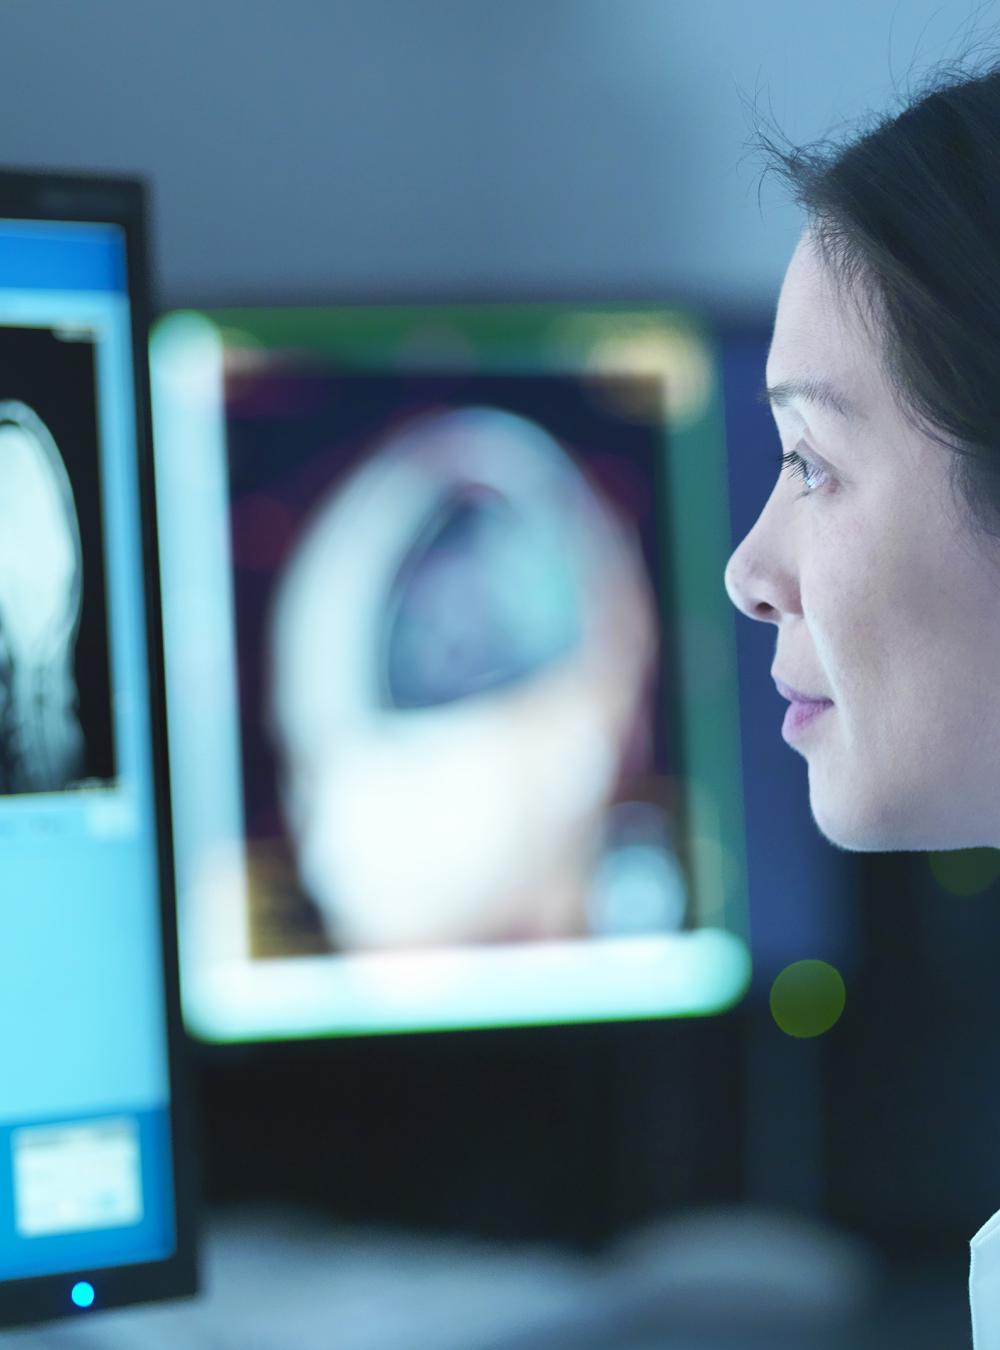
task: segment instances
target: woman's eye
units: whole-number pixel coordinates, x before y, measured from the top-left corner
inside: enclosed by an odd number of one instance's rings
[[[797,450],[793,450],[786,452],[779,452],[778,459],[779,473],[787,466],[791,466],[794,472],[798,474],[806,484],[806,490],[798,494],[797,499],[807,496],[812,495],[820,484],[814,481],[818,475],[822,475],[824,471],[810,461],[799,454]]]

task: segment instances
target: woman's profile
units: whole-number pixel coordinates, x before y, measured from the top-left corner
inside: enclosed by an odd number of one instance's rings
[[[1000,62],[981,74],[937,73],[898,115],[883,118],[845,146],[783,149],[762,135],[769,162],[789,185],[806,221],[780,290],[765,381],[781,443],[780,471],[761,515],[728,561],[724,581],[733,604],[750,619],[775,625],[772,675],[789,706],[782,734],[807,763],[810,808],[817,827],[834,847],[851,851],[949,850],[1000,844],[1000,71]],[[974,1343],[979,1350],[1000,1345],[1000,1212],[972,1238],[971,1289]]]

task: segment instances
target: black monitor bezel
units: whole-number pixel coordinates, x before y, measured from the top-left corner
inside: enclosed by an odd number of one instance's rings
[[[69,1293],[76,1281],[89,1280],[100,1293],[89,1312],[194,1294],[198,1289],[196,1230],[197,1187],[188,1043],[181,1016],[172,828],[167,756],[164,661],[148,359],[148,332],[152,309],[149,265],[146,184],[136,176],[0,169],[0,219],[101,223],[123,227],[126,243],[127,286],[130,305],[145,602],[153,768],[161,906],[161,932],[167,1013],[175,1251],[162,1261],[72,1271],[0,1282],[0,1328],[87,1314],[73,1306]]]

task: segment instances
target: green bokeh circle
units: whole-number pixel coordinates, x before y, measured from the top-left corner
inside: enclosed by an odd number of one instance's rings
[[[777,1026],[788,1035],[800,1038],[815,1037],[828,1031],[840,1018],[846,1002],[846,991],[843,979],[835,967],[821,960],[803,960],[793,963],[780,972],[774,981],[770,993],[770,1008]]]
[[[974,848],[961,850],[928,853],[928,863],[933,876],[941,887],[957,896],[968,897],[980,894],[992,887],[1000,880],[1000,850],[992,848]]]

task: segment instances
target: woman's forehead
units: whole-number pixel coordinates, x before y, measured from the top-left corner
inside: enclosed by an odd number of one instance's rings
[[[859,407],[877,397],[881,379],[879,355],[871,338],[855,311],[842,300],[826,268],[816,254],[807,235],[801,237],[787,268],[779,297],[772,340],[766,366],[766,381],[769,386],[789,384],[796,386],[811,383],[841,391],[845,401]]]

